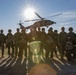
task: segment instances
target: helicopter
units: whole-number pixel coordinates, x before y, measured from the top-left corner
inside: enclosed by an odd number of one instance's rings
[[[47,18],[42,18],[36,11],[35,13],[40,19],[28,20],[24,21],[27,22],[32,21],[36,21],[34,24],[29,26],[25,27],[22,25],[21,20],[19,24],[21,29],[30,29],[38,27],[43,27],[43,26],[47,27],[51,25],[56,24],[56,22],[49,20],[45,19]],[[63,14],[62,13],[58,14],[53,16],[56,16]],[[52,15],[51,17],[53,17]]]

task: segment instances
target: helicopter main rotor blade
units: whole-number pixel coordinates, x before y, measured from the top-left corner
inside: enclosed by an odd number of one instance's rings
[[[37,21],[41,19],[34,19],[32,20],[25,20],[25,22],[33,21]]]
[[[35,14],[41,19],[37,19],[29,20],[25,20],[25,22],[34,21],[44,20],[44,19],[57,16],[62,15],[62,13],[57,14],[52,16],[50,16],[43,18],[37,13],[35,11]]]
[[[61,13],[58,14],[46,17],[47,18],[58,16],[63,14]]]
[[[45,18],[42,18],[36,11],[35,13],[39,18],[43,20]]]

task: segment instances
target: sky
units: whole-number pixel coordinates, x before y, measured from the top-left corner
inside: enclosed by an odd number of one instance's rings
[[[13,34],[16,32],[16,28],[19,28],[19,25],[18,24],[20,21],[24,23],[22,24],[26,27],[33,24],[35,22],[30,22],[28,23],[24,22],[26,19],[24,15],[21,14],[23,14],[25,9],[29,6],[29,7],[33,7],[40,16],[44,18],[45,16],[45,18],[56,22],[57,23],[50,26],[48,27],[53,27],[53,30],[57,29],[59,33],[61,28],[62,27],[64,26],[66,30],[66,32],[68,32],[68,28],[71,27],[73,27],[75,34],[76,32],[76,25],[75,27],[76,23],[76,0],[0,0],[0,30],[3,29],[5,34],[9,33],[8,32],[8,29],[11,29]],[[62,13],[62,14],[58,16],[50,17],[48,16],[52,16],[57,14],[61,13]],[[39,17],[35,16],[34,19],[38,18]],[[47,30],[50,28],[46,28],[46,33],[47,31]],[[50,18],[47,18],[48,17]]]

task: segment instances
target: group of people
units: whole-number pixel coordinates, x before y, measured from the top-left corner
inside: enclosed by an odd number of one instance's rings
[[[45,28],[43,28],[37,27],[39,28],[34,28],[30,29],[30,31],[28,34],[25,29],[21,29],[21,32],[19,28],[15,29],[17,30],[15,34],[13,36],[12,31],[13,30],[9,29],[7,35],[4,34],[2,29],[1,31],[0,29],[0,41],[1,53],[2,57],[4,57],[4,53],[5,49],[4,47],[5,45],[8,49],[8,56],[11,57],[9,56],[15,57],[13,56],[18,57],[16,56],[23,58],[23,54],[26,58],[27,56],[27,51],[30,50],[26,48],[28,48],[28,43],[32,42],[33,41],[41,41],[42,45],[41,43],[41,51],[43,55],[43,49],[45,49],[45,58],[53,58],[54,56],[54,52],[57,58],[58,56],[58,51],[60,55],[61,60],[62,58],[63,60],[65,53],[65,51],[69,49],[73,50],[71,51],[75,50],[74,47],[75,45],[76,47],[76,33],[73,32],[73,28],[71,27],[68,28],[68,32],[69,33],[65,32],[65,27],[61,27],[61,32],[57,33],[59,32],[57,30],[53,30],[53,29],[51,26],[48,30],[48,33],[45,32]],[[12,48],[12,53],[11,51]]]

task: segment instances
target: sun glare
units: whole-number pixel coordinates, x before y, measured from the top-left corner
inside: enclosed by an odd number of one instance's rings
[[[30,7],[29,7],[25,9],[23,13],[23,15],[25,18],[30,20],[34,18],[35,16],[35,9]]]

